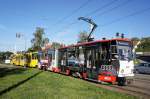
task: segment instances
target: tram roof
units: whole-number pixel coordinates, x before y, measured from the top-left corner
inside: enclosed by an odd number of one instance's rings
[[[62,49],[71,47],[75,47],[84,45],[88,45],[98,43],[105,42],[118,41],[124,41],[128,42],[131,41],[127,38],[115,38],[113,39],[109,39],[103,40],[99,40],[88,42],[78,43],[74,45],[66,46],[59,49]]]

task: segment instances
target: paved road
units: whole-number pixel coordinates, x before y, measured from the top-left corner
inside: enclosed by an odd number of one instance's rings
[[[135,93],[138,97],[139,95],[140,99],[150,99],[150,75],[146,74],[135,74],[135,78],[133,84],[123,87],[123,89],[128,90],[130,91],[128,92],[132,92]]]
[[[148,91],[146,92],[150,94],[149,90],[150,92],[150,75],[146,74],[148,75],[144,74],[137,74],[135,75],[135,79],[133,85],[133,86],[138,87],[140,89],[146,90],[145,91],[145,92]]]
[[[135,74],[135,78],[138,79],[142,79],[149,80],[150,82],[150,74]]]

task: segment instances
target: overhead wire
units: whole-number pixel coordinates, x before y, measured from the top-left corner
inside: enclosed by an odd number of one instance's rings
[[[69,28],[73,25],[77,24],[77,21],[73,21],[75,22],[72,22],[67,25],[63,27],[63,30],[61,29],[58,31],[56,32],[61,32],[65,29],[65,30]]]
[[[94,14],[109,6],[110,6],[116,2],[117,1],[119,0],[114,0],[110,2],[109,2],[102,6],[98,8],[97,8],[89,13],[85,14],[85,17],[90,16],[88,15]]]
[[[126,0],[126,1],[114,7],[100,13],[92,17],[100,16],[104,15],[104,14],[112,11],[120,7],[124,6],[134,0]]]
[[[96,13],[100,11],[109,6],[110,6],[117,1],[119,0],[114,0],[112,1],[111,1],[107,3],[101,7],[97,8],[91,12],[85,15],[85,16],[89,16],[88,15]],[[67,26],[67,28],[68,28],[72,26],[73,25],[77,24],[78,22],[79,21],[76,21],[72,22],[65,26],[65,30]],[[61,32],[60,29],[59,32]],[[79,8],[78,10],[80,10]],[[63,27],[63,29],[64,29],[64,28]]]
[[[138,15],[150,10],[150,6],[149,8],[146,8],[135,12],[127,15],[119,18],[103,24],[101,25],[100,23],[99,26],[104,27],[105,27],[114,23],[121,21],[130,17]],[[131,0],[128,0],[120,4],[119,5],[105,11],[99,14],[95,15],[96,16],[100,16],[107,13],[119,8],[120,7],[121,7],[129,3],[130,3]],[[66,26],[65,25],[65,29],[70,27],[71,26],[78,23],[76,22],[78,21],[74,22],[71,23]],[[94,11],[87,14],[86,15],[86,16],[91,13],[95,14],[96,13],[100,11],[95,11],[97,10]],[[112,1],[114,2],[117,0]],[[107,5],[109,6],[112,4],[108,5],[110,4]]]
[[[146,8],[135,12],[125,16],[119,18],[111,21],[102,25],[99,26],[104,27],[112,24],[120,21],[130,17],[138,15],[150,10],[150,6],[149,8]]]
[[[120,7],[124,6],[134,0],[127,0],[124,2],[112,8],[105,11],[97,15],[96,15],[94,17],[103,15],[116,9],[120,8]],[[71,25],[78,24],[74,22],[74,24],[71,23],[67,26],[66,27],[70,27]],[[97,11],[95,10],[91,12],[91,15],[92,13],[94,14],[94,13],[97,13]],[[106,4],[107,6],[105,6],[106,7],[111,5],[110,2]],[[111,1],[111,3],[115,3],[115,1],[117,1],[117,0],[113,0],[113,1]],[[113,23],[114,21],[118,20],[117,18],[116,20],[113,20]],[[100,25],[100,26],[104,26],[104,25]],[[86,14],[86,16],[89,14]],[[99,9],[100,10],[100,8]],[[103,10],[101,9],[101,10]],[[103,6],[104,7],[104,6]],[[97,8],[98,9],[98,8]],[[99,11],[98,11],[99,12]],[[90,14],[90,13],[89,13]],[[126,16],[125,16],[126,17]],[[122,19],[122,18],[121,18]],[[112,22],[111,22],[112,23]]]
[[[121,20],[126,18],[129,17],[136,15],[142,11],[138,11],[134,13],[128,15],[114,20],[110,22],[106,23],[102,25],[99,26],[104,27],[108,25],[112,24],[116,22],[121,21]],[[127,4],[130,3],[131,0],[128,0],[122,3],[117,6],[114,7],[99,14],[98,15],[100,15],[100,16],[104,14],[112,11]],[[70,23],[64,27],[66,29],[75,24],[77,24],[77,21]],[[114,0],[110,2],[103,6],[104,7],[106,7],[111,5],[111,3],[114,3],[119,0]],[[94,13],[92,14],[99,12],[98,9],[100,10],[100,8],[98,8],[93,11],[85,15],[88,16],[86,15],[91,14]],[[150,9],[150,8],[146,8],[148,9],[141,10],[145,12],[146,11]],[[59,30],[60,33],[62,30]],[[107,5],[108,6],[106,6],[106,5]],[[102,10],[102,9],[101,8],[101,10]],[[97,15],[96,15],[96,16],[97,16]]]
[[[65,16],[61,19],[52,25],[56,25],[59,24],[65,20],[69,18],[79,11],[79,10],[83,8],[93,0],[88,0],[82,4],[76,9],[72,11],[72,12]]]
[[[54,26],[61,23],[62,22],[67,19],[71,17],[76,13],[79,11],[81,11],[79,10],[85,7],[85,6],[89,4],[92,0],[88,0],[82,4],[76,9],[72,11],[72,12],[61,19],[59,20],[55,23],[52,25]],[[75,22],[77,21],[73,22],[72,22],[62,28],[64,29],[65,27],[65,29],[70,27],[71,26],[78,23]],[[61,32],[62,30],[62,29],[58,31],[56,32]]]

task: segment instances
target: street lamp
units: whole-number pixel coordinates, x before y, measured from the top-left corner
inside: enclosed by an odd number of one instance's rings
[[[26,36],[24,34],[20,33],[16,33],[16,38],[18,38],[19,39],[24,37],[24,41],[25,45],[24,43],[25,47],[25,52],[26,50],[26,44],[27,40],[26,42]],[[16,50],[16,43],[15,45],[15,52]]]

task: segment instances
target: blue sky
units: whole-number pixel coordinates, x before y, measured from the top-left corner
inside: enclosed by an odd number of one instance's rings
[[[96,30],[93,35],[96,39],[100,39],[103,37],[110,38],[114,37],[116,32],[124,33],[126,37],[145,37],[150,36],[150,28],[149,30],[150,22],[150,9],[142,13],[140,13],[134,16],[128,17],[124,17],[141,10],[150,8],[150,0],[94,0],[90,0],[75,13],[71,14],[73,12],[88,0],[0,0],[0,32],[1,36],[0,43],[0,50],[11,50],[11,51],[15,49],[15,44],[17,50],[25,50],[25,38],[27,42],[27,47],[30,47],[30,41],[33,37],[33,34],[37,26],[38,27],[43,27],[45,30],[45,37],[48,37],[52,41],[56,41],[62,43],[69,44],[76,43],[78,35],[80,31],[89,31],[89,26],[86,22],[77,20],[77,17],[84,16],[98,8],[102,8],[97,11],[97,12],[87,16],[88,17],[93,19],[96,24],[98,24],[98,28]],[[23,35],[21,39],[16,39],[15,34],[17,33],[22,33]],[[70,14],[71,16],[64,20],[60,22],[58,21]],[[108,23],[121,18],[121,20],[110,24]],[[111,2],[113,3],[108,6],[103,6]],[[73,25],[68,25],[73,22],[77,23]],[[107,24],[104,26],[102,25]]]

